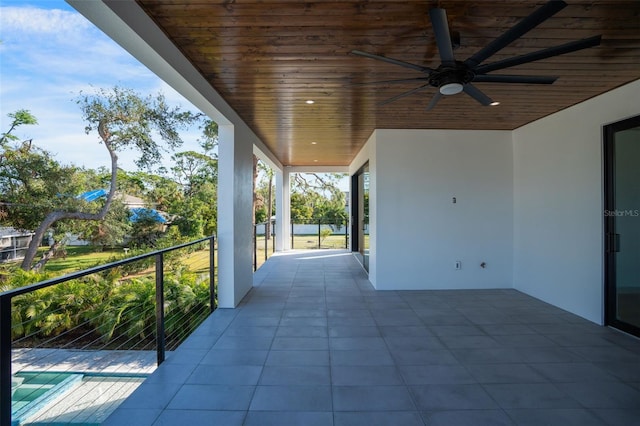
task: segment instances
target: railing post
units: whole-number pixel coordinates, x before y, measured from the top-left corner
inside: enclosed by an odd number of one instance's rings
[[[157,364],[160,365],[165,359],[165,339],[164,306],[164,284],[163,254],[160,253],[155,256],[156,289],[156,337],[157,359]]]
[[[215,309],[216,299],[215,272],[215,236],[211,236],[209,242],[210,240],[210,255],[209,259],[210,275],[210,310],[212,313]]]
[[[12,414],[11,405],[11,348],[12,343],[11,338],[11,296],[0,297],[0,426],[10,426]]]
[[[291,249],[294,249],[294,224],[295,223],[291,222]]]
[[[253,242],[253,267],[254,273],[257,269],[257,225],[254,225]]]
[[[276,241],[276,236],[275,227],[276,225],[275,220],[272,225],[272,253],[275,253]]]
[[[319,218],[318,223],[318,249],[321,249],[321,221]]]
[[[345,223],[344,231],[345,229],[345,249],[348,249],[349,245],[349,240],[348,227]]]
[[[265,222],[265,229],[264,240],[265,238],[264,245],[264,251],[265,249],[264,257],[264,261],[266,262],[268,258],[268,247],[267,222]]]

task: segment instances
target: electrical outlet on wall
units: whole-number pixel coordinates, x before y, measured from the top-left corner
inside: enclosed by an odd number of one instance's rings
[[[462,265],[461,261],[456,261],[455,264],[455,269],[458,270],[462,269]]]

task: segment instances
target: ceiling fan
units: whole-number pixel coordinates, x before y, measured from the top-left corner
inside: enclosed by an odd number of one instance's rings
[[[561,0],[551,0],[520,21],[514,26],[473,55],[464,61],[457,61],[454,56],[452,39],[445,9],[435,8],[429,11],[441,63],[436,69],[358,50],[353,50],[349,53],[381,61],[422,72],[427,75],[421,77],[373,82],[363,84],[396,83],[418,82],[423,84],[416,88],[400,94],[384,101],[380,106],[435,86],[438,90],[427,106],[427,110],[432,109],[443,96],[455,95],[463,91],[484,106],[499,104],[484,93],[473,84],[485,82],[496,83],[552,84],[558,77],[497,74],[488,74],[491,72],[600,45],[601,35],[591,37],[486,64],[481,64],[496,53],[567,6],[567,3]]]

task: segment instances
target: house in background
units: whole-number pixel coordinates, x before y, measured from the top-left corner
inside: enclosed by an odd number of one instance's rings
[[[3,262],[11,260],[18,260],[24,258],[25,254],[34,232],[20,231],[10,227],[0,227],[0,262]]]
[[[172,219],[168,213],[151,208],[148,202],[141,198],[127,194],[116,192],[114,198],[122,202],[130,212],[129,220],[133,223],[143,220],[149,220],[157,223],[157,230],[164,233]],[[84,192],[77,197],[89,202],[97,200],[107,195],[106,189],[98,189]],[[83,239],[78,235],[68,232],[66,235],[67,245],[74,246],[82,246],[91,244],[91,242]]]
[[[447,43],[438,45],[428,10],[431,2],[228,2],[69,0],[71,5],[219,124],[219,306],[233,309],[252,287],[251,249],[252,159],[254,152],[276,170],[278,251],[289,249],[289,174],[295,172],[348,172],[351,176],[351,250],[360,254],[372,285],[379,290],[515,288],[596,323],[614,325],[637,334],[640,324],[616,310],[622,300],[640,288],[640,247],[630,242],[640,240],[638,220],[616,212],[636,210],[640,177],[630,165],[640,163],[639,132],[628,130],[640,127],[640,2],[570,1],[565,9],[559,0],[548,7],[560,9],[497,50],[487,62],[500,61],[602,34],[599,46],[514,66],[504,74],[559,77],[554,84],[497,84],[488,77],[474,85],[487,95],[486,99],[466,85],[431,87],[426,76],[442,62]],[[437,2],[447,13],[457,60],[470,58],[545,3],[536,0],[468,2],[451,1]],[[627,198],[627,207],[617,210],[615,191]],[[354,52],[372,53],[378,60]]]

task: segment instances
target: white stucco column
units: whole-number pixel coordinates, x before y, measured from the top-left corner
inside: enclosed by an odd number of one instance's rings
[[[253,146],[249,135],[245,135],[232,125],[221,125],[219,129],[218,198],[218,304],[219,308],[234,308],[251,288],[253,283],[252,258],[252,233],[253,167]]]
[[[276,250],[279,251],[290,250],[290,189],[289,172],[285,169],[282,171],[276,171]]]

